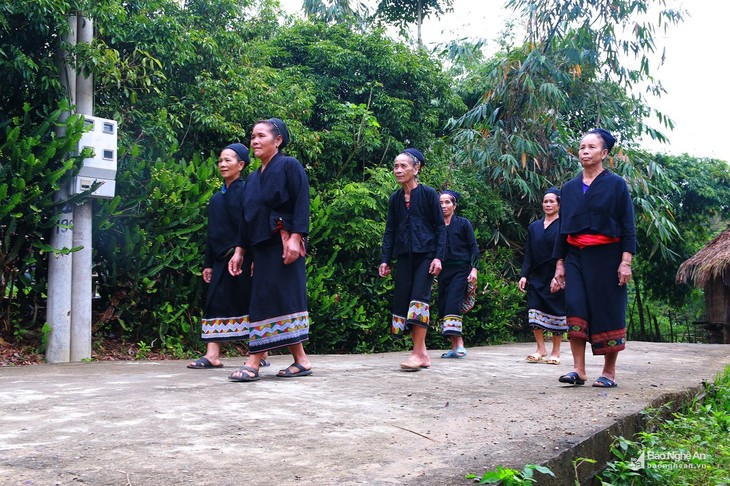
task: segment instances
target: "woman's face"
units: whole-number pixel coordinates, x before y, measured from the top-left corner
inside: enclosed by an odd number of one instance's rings
[[[581,165],[585,168],[593,167],[597,165],[601,165],[608,152],[604,145],[604,140],[597,134],[591,133],[584,136],[581,142],[579,150],[579,157]]]
[[[226,148],[221,151],[218,160],[218,168],[222,178],[228,183],[229,183],[240,177],[241,172],[244,166],[244,162],[238,159],[238,157],[234,150]]]
[[[439,196],[439,200],[442,212],[444,218],[450,218],[455,213],[456,205],[452,197],[448,194],[443,194]]]
[[[266,164],[278,151],[278,146],[281,142],[281,135],[275,135],[275,131],[273,126],[267,123],[258,123],[253,128],[250,141],[251,149],[256,157]]]
[[[400,154],[395,158],[393,171],[397,181],[402,185],[407,184],[413,181],[418,173],[418,169],[412,158],[406,154]]]
[[[543,211],[546,216],[553,216],[557,214],[559,210],[559,204],[556,194],[549,193],[544,196],[542,204]]]

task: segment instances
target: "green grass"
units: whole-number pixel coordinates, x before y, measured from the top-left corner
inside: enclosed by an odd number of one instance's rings
[[[636,435],[636,441],[618,437],[612,446],[612,451],[617,459],[607,465],[600,477],[603,483],[616,486],[633,485],[668,485],[709,486],[730,484],[730,385],[730,365],[711,383],[706,384],[704,394],[697,397],[687,406],[671,415],[668,420],[662,420],[661,409],[648,412],[649,420],[645,431]]]
[[[620,486],[683,486],[705,486],[730,485],[730,398],[730,365],[711,383],[707,383],[703,392],[693,399],[691,403],[666,419],[666,410],[659,409],[645,412],[648,418],[646,430],[637,434],[635,441],[618,436],[610,448],[617,460],[610,462],[597,478],[603,485]],[[489,471],[480,477],[469,473],[465,478],[481,484],[502,484],[506,486],[526,485],[540,482],[534,472],[555,476],[547,467],[527,464],[522,471],[501,467]],[[574,468],[582,462],[596,462],[588,457],[574,460]]]

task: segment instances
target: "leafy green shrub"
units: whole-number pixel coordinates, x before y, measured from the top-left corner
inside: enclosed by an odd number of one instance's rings
[[[80,167],[81,158],[68,155],[76,150],[84,125],[82,117],[70,117],[62,122],[62,115],[68,108],[68,104],[64,101],[39,124],[31,114],[32,108],[27,102],[23,107],[24,115],[13,118],[5,128],[0,139],[0,256],[0,309],[1,333],[14,332],[16,338],[21,338],[29,331],[39,332],[45,318],[46,256],[55,253],[49,245],[51,231],[63,231],[63,228],[56,228],[56,215],[62,205],[84,202],[88,196],[80,195],[56,202],[56,197],[62,184]],[[56,136],[56,127],[64,127],[65,136]],[[60,253],[68,254],[72,249],[65,248]]]
[[[181,339],[196,341],[203,298],[201,271],[205,246],[208,202],[218,184],[215,160],[212,156],[204,160],[195,156],[191,162],[160,158],[149,169],[146,162],[129,154],[122,159],[117,186],[119,190],[116,197],[100,207],[95,217],[100,231],[96,233],[95,245],[99,290],[104,308],[98,310],[103,317],[99,330],[133,339],[152,342],[158,338],[164,347],[170,339],[175,344]]]
[[[609,463],[601,474],[601,478],[616,486],[631,485],[662,485],[666,484],[703,485],[729,484],[730,476],[726,465],[730,463],[730,447],[727,440],[730,429],[730,365],[714,382],[706,385],[702,402],[698,397],[688,406],[672,415],[670,419],[664,420],[658,411],[655,418],[650,417],[646,431],[640,432],[635,441],[620,437],[616,438],[610,450],[618,460]]]
[[[493,470],[489,471],[478,477],[474,474],[470,474],[465,477],[468,479],[472,479],[479,484],[501,484],[507,486],[527,486],[538,482],[534,477],[534,471],[535,471],[555,477],[555,474],[548,468],[543,466],[528,464],[521,471],[509,468],[499,466]]]
[[[389,190],[388,172],[383,168],[367,172],[371,177],[364,182],[335,182],[319,196],[315,196],[311,205],[310,259],[308,269],[308,289],[312,328],[309,349],[316,351],[374,352],[390,349],[394,342],[389,333],[390,313],[390,297],[392,293],[392,279],[380,279],[377,272]]]

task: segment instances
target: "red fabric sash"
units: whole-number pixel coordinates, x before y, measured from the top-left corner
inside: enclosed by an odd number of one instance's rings
[[[568,235],[567,241],[570,245],[578,247],[580,249],[590,246],[594,246],[607,244],[621,242],[621,237],[612,237],[601,234],[579,234],[577,235]]]

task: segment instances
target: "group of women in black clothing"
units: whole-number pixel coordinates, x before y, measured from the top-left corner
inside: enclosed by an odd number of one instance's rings
[[[608,131],[599,128],[587,132],[581,140],[578,156],[582,167],[581,174],[564,184],[561,191],[548,190],[542,202],[546,217],[530,226],[525,260],[519,285],[524,291],[529,280],[528,298],[529,320],[538,341],[538,351],[528,357],[528,361],[559,364],[559,347],[562,331],[567,330],[573,361],[573,371],[558,377],[561,384],[584,385],[587,379],[585,354],[587,342],[591,343],[592,354],[605,357],[601,374],[593,383],[593,387],[612,388],[617,386],[615,379],[618,352],[625,348],[626,333],[625,318],[627,299],[626,285],[631,277],[631,266],[636,247],[636,234],[632,201],[625,180],[603,166],[616,140]],[[545,346],[541,341],[543,331],[553,332],[553,351],[547,361]],[[559,206],[559,218],[551,217],[556,202]]]
[[[467,295],[468,284],[476,284],[479,254],[472,226],[468,220],[454,215],[458,200],[458,193],[446,190],[440,195],[432,188],[419,182],[418,175],[426,160],[418,149],[408,148],[396,157],[394,163],[394,175],[401,187],[390,196],[379,270],[380,277],[391,275],[391,263],[396,259],[395,284],[391,320],[391,332],[398,337],[411,333],[413,344],[412,352],[400,366],[404,371],[418,371],[431,365],[425,341],[430,321],[430,309],[431,291],[434,277],[438,277],[439,299],[439,314],[442,324],[442,333],[452,340],[452,349],[441,356],[445,358],[463,358],[467,354],[463,344],[462,329],[463,305]]]
[[[203,277],[209,284],[203,319],[202,339],[208,343],[206,355],[188,366],[195,369],[221,367],[218,342],[248,337],[249,357],[245,364],[228,376],[231,381],[249,382],[259,380],[259,367],[267,365],[265,358],[268,351],[287,346],[295,361],[288,367],[279,371],[276,376],[286,378],[311,375],[311,364],[302,346],[309,336],[309,319],[307,303],[305,264],[305,239],[309,231],[309,182],[303,167],[295,158],[284,155],[281,151],[290,141],[288,129],[282,119],[272,118],[256,122],[251,133],[251,149],[262,164],[243,181],[239,176],[248,159],[248,149],[240,144],[234,144],[223,150],[218,161],[218,168],[225,182],[223,188],[212,197],[209,208],[208,239]],[[236,155],[229,153],[232,147],[237,148]]]
[[[210,200],[209,227],[203,278],[209,284],[201,337],[208,343],[206,355],[188,366],[195,369],[220,367],[219,342],[248,337],[250,354],[245,364],[228,377],[233,381],[257,381],[268,351],[287,346],[295,361],[275,376],[287,378],[311,375],[311,365],[303,347],[309,332],[305,274],[305,240],[309,230],[309,181],[299,161],[281,153],[290,136],[282,120],[274,118],[256,122],[251,135],[251,148],[262,165],[244,180],[239,176],[250,155],[242,144],[231,144],[223,150],[217,164],[225,185]],[[531,224],[519,288],[528,292],[529,323],[534,327],[539,349],[527,361],[560,364],[560,337],[567,329],[575,370],[560,377],[558,381],[580,386],[586,382],[585,347],[590,340],[593,353],[605,356],[603,372],[593,386],[614,387],[616,356],[625,344],[626,285],[631,275],[631,262],[636,244],[632,205],[625,181],[602,166],[616,140],[606,130],[594,129],[583,137],[578,155],[584,171],[560,190],[548,189],[542,202],[546,218]],[[463,314],[473,305],[479,254],[472,223],[454,213],[460,202],[459,192],[447,189],[441,192],[419,182],[418,176],[426,162],[421,151],[408,147],[394,159],[393,172],[400,187],[390,196],[379,270],[381,278],[395,274],[390,331],[397,336],[411,335],[414,348],[400,366],[403,371],[418,371],[432,365],[426,347],[426,335],[431,322],[430,304],[433,281],[437,277],[441,333],[451,340],[451,348],[442,358],[466,358],[462,331]],[[542,338],[543,331],[553,332],[553,348],[549,359]]]

